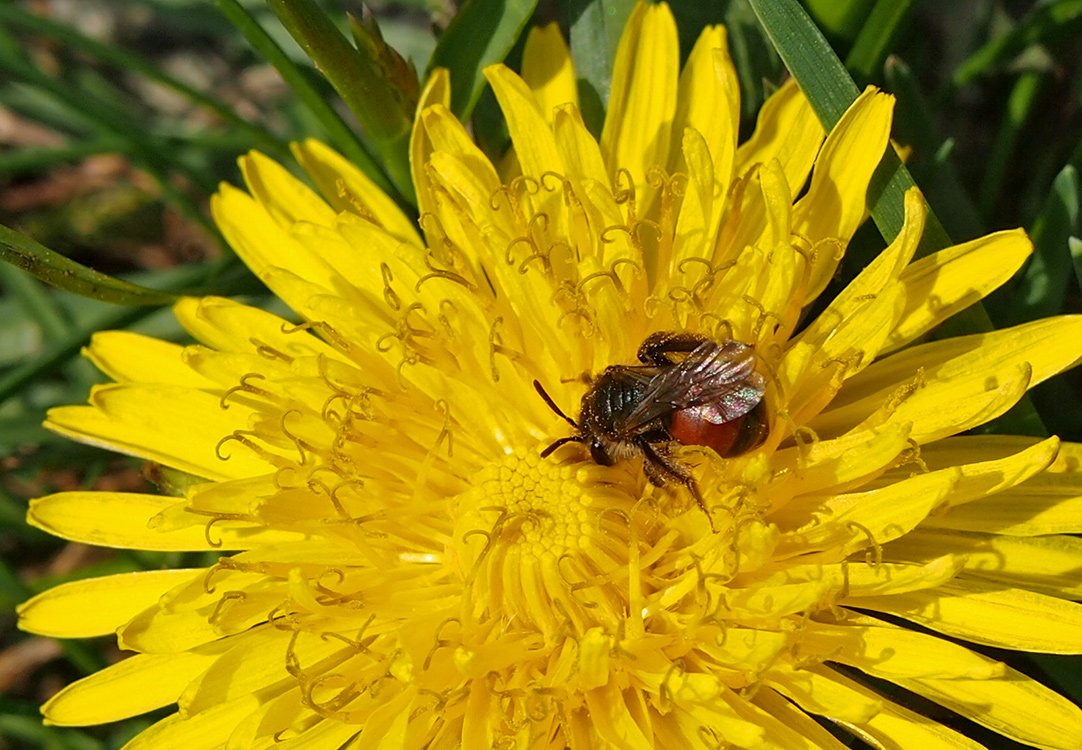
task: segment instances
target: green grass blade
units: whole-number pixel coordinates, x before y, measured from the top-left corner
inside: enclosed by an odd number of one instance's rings
[[[23,234],[4,226],[0,225],[0,258],[53,286],[86,297],[101,301],[128,306],[158,306],[171,303],[176,299],[176,295],[139,286],[99,272],[67,258]]]
[[[503,61],[515,44],[537,5],[537,0],[506,0],[500,3],[494,3],[483,0],[468,0],[455,16],[438,42],[428,66],[428,72],[440,67],[450,70],[452,90],[452,110],[462,120],[468,119],[486,83],[482,73],[486,66]]]
[[[390,195],[398,197],[387,176],[366,149],[360,138],[316,89],[308,78],[237,0],[216,0],[219,9],[247,40],[259,55],[276,69],[296,96],[313,115],[325,130],[331,143],[348,158],[382,189]]]
[[[881,73],[885,61],[894,41],[907,22],[915,0],[878,0],[871,13],[863,23],[844,66],[859,79],[865,81],[877,79]]]

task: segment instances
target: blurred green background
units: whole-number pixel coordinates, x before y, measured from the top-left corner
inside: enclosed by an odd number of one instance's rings
[[[241,295],[258,304],[276,304],[225,248],[208,218],[207,199],[221,180],[238,181],[235,157],[253,147],[286,159],[290,139],[320,137],[373,168],[396,150],[393,122],[364,122],[360,128],[327,79],[317,73],[273,12],[290,3],[223,0],[10,0],[0,3],[0,221],[61,254],[113,277],[157,290]],[[1037,253],[1014,281],[985,303],[996,327],[1080,309],[1082,255],[1078,169],[1082,164],[1082,1],[1039,2],[876,0],[807,0],[805,6],[858,85],[875,84],[897,95],[894,140],[909,149],[908,166],[953,241],[963,241],[997,229],[1025,226],[1035,241]],[[64,542],[24,526],[27,499],[59,490],[82,488],[145,491],[151,484],[139,463],[55,437],[39,426],[51,405],[83,402],[98,375],[77,353],[94,329],[126,327],[179,341],[184,336],[162,304],[116,305],[56,290],[10,265],[0,264],[0,604],[0,748],[118,748],[157,716],[83,730],[42,727],[37,706],[57,689],[119,657],[111,639],[65,642],[28,638],[14,628],[13,605],[58,582],[108,573],[208,563],[203,556],[103,550]],[[525,21],[558,21],[568,35],[585,85],[584,114],[596,128],[616,36],[632,4],[627,0],[477,1],[449,28],[457,9],[452,2],[370,2],[383,39],[422,75],[432,59],[467,72],[481,55],[518,64]],[[725,23],[741,78],[744,135],[749,133],[762,100],[783,78],[785,69],[747,0],[674,3],[685,55],[704,24]],[[1037,388],[1032,401],[1039,420],[1011,414],[999,426],[1082,441],[1082,380],[1070,373]],[[456,95],[456,111],[470,114],[478,141],[496,157],[507,145],[494,100],[474,73]],[[1082,703],[1082,660],[996,654]],[[831,290],[835,291],[884,245],[870,221],[858,235]],[[365,18],[360,2],[318,2],[348,35],[346,13]],[[127,302],[155,302],[128,289],[115,290]],[[970,725],[958,724],[979,740],[987,737]],[[380,178],[400,186],[391,167]]]

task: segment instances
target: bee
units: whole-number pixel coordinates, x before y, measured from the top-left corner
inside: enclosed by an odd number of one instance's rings
[[[767,437],[768,427],[763,398],[766,380],[756,370],[753,348],[730,339],[721,343],[695,333],[655,332],[644,341],[638,351],[639,365],[612,365],[606,368],[583,396],[577,422],[564,414],[536,379],[533,385],[549,407],[575,429],[575,434],[557,439],[540,453],[543,459],[568,442],[585,443],[594,462],[608,467],[619,461],[641,457],[647,479],[656,486],[664,486],[671,481],[685,485],[706,515],[710,514],[689,468],[671,456],[676,445],[694,445],[712,448],[721,458],[739,455],[758,447]]]

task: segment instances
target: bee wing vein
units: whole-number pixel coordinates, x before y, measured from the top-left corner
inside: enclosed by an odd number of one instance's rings
[[[714,423],[723,423],[737,418],[751,411],[762,397],[763,380],[754,370],[754,359],[751,349],[745,345],[731,341],[721,345],[708,340],[697,347],[682,361],[659,371],[649,382],[636,407],[617,428],[622,432],[632,433],[672,411],[699,406],[708,406],[703,413],[703,417]]]

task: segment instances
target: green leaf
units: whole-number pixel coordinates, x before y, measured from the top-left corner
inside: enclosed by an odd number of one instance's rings
[[[243,35],[259,55],[276,69],[293,92],[325,130],[331,143],[348,158],[383,190],[393,196],[396,191],[381,168],[368,152],[357,134],[353,131],[276,42],[249,14],[237,0],[216,0],[220,11]]]
[[[139,286],[99,272],[69,259],[42,245],[30,237],[4,226],[0,225],[0,258],[53,286],[86,297],[115,304],[131,306],[142,306],[171,304],[176,299],[176,295]]]
[[[878,0],[871,12],[863,21],[855,41],[846,60],[846,66],[858,79],[866,81],[877,79],[893,43],[907,22],[915,0]]]
[[[409,163],[408,147],[416,99],[410,99],[410,92],[399,88],[387,73],[380,48],[383,39],[362,24],[355,25],[354,30],[365,42],[358,47],[353,47],[315,0],[268,0],[268,4],[291,35],[332,85],[372,140],[384,166],[398,191],[413,203],[414,199]]]
[[[578,81],[579,94],[583,118],[592,133],[600,134],[608,101],[612,77],[612,68],[619,40],[626,21],[635,5],[635,0],[566,0],[570,34],[569,45]]]
[[[482,73],[484,67],[503,61],[515,44],[537,5],[537,0],[506,0],[496,3],[485,0],[467,0],[455,16],[438,42],[428,66],[428,74],[437,67],[450,70],[451,90],[451,109],[462,120],[468,119],[486,83]]]

